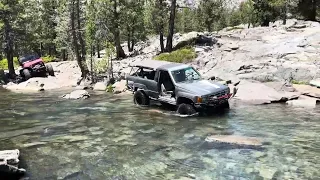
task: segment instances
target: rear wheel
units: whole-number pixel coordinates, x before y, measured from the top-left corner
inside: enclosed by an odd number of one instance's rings
[[[141,91],[136,91],[134,95],[134,103],[141,106],[146,106],[150,104],[150,101],[146,94]]]
[[[50,76],[54,76],[54,72],[53,68],[51,64],[46,64],[45,67],[46,65],[46,69],[47,71]]]
[[[187,104],[183,103],[179,105],[177,111],[179,114],[184,115],[192,115],[196,113],[197,113],[193,105],[189,104]]]
[[[23,69],[23,75],[25,79],[26,80],[30,79],[32,77],[31,73],[29,69]]]

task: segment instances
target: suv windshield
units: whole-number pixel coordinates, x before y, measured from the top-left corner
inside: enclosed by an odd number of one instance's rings
[[[181,70],[172,71],[171,73],[176,83],[179,83],[189,81],[200,80],[201,78],[200,74],[192,67],[187,67],[189,68],[179,69]]]
[[[19,62],[22,64],[28,61],[32,61],[41,58],[37,55],[29,55],[19,58]]]

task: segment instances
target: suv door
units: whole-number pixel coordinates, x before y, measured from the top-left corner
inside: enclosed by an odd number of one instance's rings
[[[155,75],[153,80],[149,79],[144,79],[145,85],[147,88],[149,92],[149,96],[154,97],[152,98],[157,98],[159,97],[158,82],[158,70],[157,72],[156,70]]]

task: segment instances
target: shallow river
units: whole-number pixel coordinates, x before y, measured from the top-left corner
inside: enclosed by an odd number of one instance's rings
[[[291,108],[283,105],[247,106],[233,103],[229,112],[209,117],[192,117],[184,118],[139,108],[132,105],[132,97],[128,96],[123,97],[104,94],[95,94],[90,99],[78,101],[71,101],[58,98],[63,92],[42,93],[35,95],[20,95],[0,91],[0,150],[17,148],[21,150],[22,166],[27,169],[29,178],[42,180],[49,179],[112,179],[116,180],[145,179],[220,179],[319,179],[320,175],[320,110]],[[257,137],[267,143],[260,148],[243,148],[236,146],[210,146],[204,139],[209,135],[232,135]]]

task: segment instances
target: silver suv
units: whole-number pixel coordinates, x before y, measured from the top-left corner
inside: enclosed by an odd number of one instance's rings
[[[229,103],[228,101],[231,96],[229,87],[215,82],[203,79],[197,70],[196,70],[191,66],[185,64],[166,62],[167,61],[143,60],[130,65],[132,68],[129,76],[126,77],[128,89],[134,93],[134,103],[140,105],[150,105],[150,99],[159,101],[163,104],[169,104],[177,107],[177,113],[185,115],[191,115],[200,112],[210,110],[213,108],[229,108]]]

